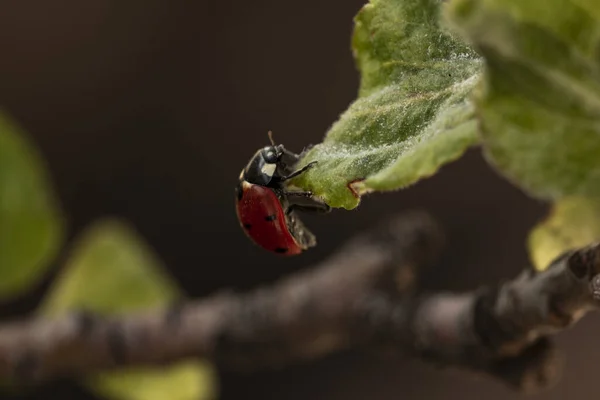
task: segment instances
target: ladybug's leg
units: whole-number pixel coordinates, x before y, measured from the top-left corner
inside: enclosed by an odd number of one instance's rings
[[[288,200],[294,201],[294,198],[312,198],[313,194],[309,191],[282,191],[281,193],[288,198]]]
[[[314,198],[312,192],[283,192],[286,198],[289,205],[286,210],[286,213],[289,213],[295,210],[305,211],[309,212],[326,213],[331,211],[331,207],[322,201]]]
[[[298,154],[294,153],[287,149],[282,145],[279,145],[278,148],[284,156],[285,156],[290,160],[297,162],[311,149],[315,146],[311,144],[309,144],[304,148],[300,154]]]
[[[307,145],[305,148],[304,148],[300,154],[300,158],[301,157],[304,155],[314,147],[314,145],[312,144]]]
[[[294,211],[298,211],[312,213],[328,213],[331,211],[331,207],[325,204],[305,205],[291,204],[285,212],[288,215]]]
[[[279,156],[278,163],[278,168],[280,176],[284,176],[292,172],[291,168],[299,162],[301,156],[292,152],[288,150],[282,145],[278,145],[277,148]]]
[[[305,166],[297,170],[286,176],[284,176],[280,178],[280,182],[282,182],[293,178],[301,174],[307,170],[313,167],[317,164],[317,161],[312,161],[314,162],[311,162]]]
[[[282,177],[288,177],[289,180],[288,174],[293,173],[293,167],[298,164],[301,159],[312,146],[312,144],[306,148],[299,154],[294,153],[285,148],[283,145],[278,145],[277,148],[279,155],[280,153],[278,164],[278,175]]]
[[[287,164],[293,164],[297,163],[300,159],[301,155],[292,152],[281,145],[279,145],[277,149],[281,151],[282,157],[285,157],[285,160],[281,160],[283,161]]]

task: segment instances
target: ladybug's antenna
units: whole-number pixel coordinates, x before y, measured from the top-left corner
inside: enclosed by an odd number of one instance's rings
[[[272,131],[269,130],[268,133],[269,139],[272,145],[272,146],[276,146],[275,142],[273,138]]]

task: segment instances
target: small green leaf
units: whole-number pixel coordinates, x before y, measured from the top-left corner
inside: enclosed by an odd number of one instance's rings
[[[0,112],[0,299],[10,298],[30,288],[41,279],[56,255],[62,241],[63,229],[63,222],[43,163],[35,148],[28,141],[23,132],[16,123]]]
[[[486,155],[500,171],[530,194],[540,198],[557,199],[566,196],[600,196],[600,2],[593,0],[453,0],[448,11],[449,18],[485,59],[485,71],[481,90],[477,92],[476,106],[481,125]]]
[[[311,149],[303,159],[301,165],[317,160],[317,166],[295,179],[292,183],[319,196],[331,206],[351,209],[359,205],[359,196],[370,191],[388,191],[405,187],[433,174],[443,165],[461,156],[468,147],[478,143],[472,105],[467,98],[478,81],[481,62],[476,54],[439,25],[441,2],[437,0],[373,0],[356,15],[352,44],[357,65],[361,73],[361,84],[358,98],[329,130],[323,142]]]
[[[44,313],[49,314],[62,313],[75,307],[108,314],[161,306],[179,297],[177,286],[163,270],[157,258],[131,228],[117,220],[103,220],[88,228],[76,242],[69,260],[55,281],[42,306]]]
[[[585,246],[600,240],[600,198],[569,197],[555,203],[548,218],[536,226],[530,234],[528,241],[529,253],[534,266],[538,270],[544,270],[550,263],[554,259],[565,251],[576,248]]]
[[[150,308],[162,307],[181,296],[176,285],[165,272],[156,257],[140,238],[127,225],[115,220],[106,220],[96,224],[83,234],[74,248],[73,254],[39,310],[46,315],[53,315],[76,309],[84,309],[106,314],[115,314]],[[214,372],[209,364],[201,361],[186,361],[175,365],[164,367],[129,368],[90,377],[87,382],[96,392],[107,398],[119,400],[198,400],[214,398]]]

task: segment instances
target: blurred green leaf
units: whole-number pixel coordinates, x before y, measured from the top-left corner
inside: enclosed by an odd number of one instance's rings
[[[481,90],[477,92],[476,106],[481,125],[486,155],[501,172],[532,195],[547,199],[558,199],[564,196],[600,196],[600,2],[594,0],[454,0],[450,4],[448,17],[485,59],[485,71]]]
[[[164,306],[180,296],[177,286],[164,271],[157,258],[136,233],[123,223],[115,220],[106,220],[97,223],[84,233],[74,248],[73,254],[39,310],[46,315],[60,314],[72,309],[85,309],[107,314],[115,314],[137,310]],[[215,388],[214,372],[210,364],[200,361],[187,361],[176,365],[164,367],[130,368],[90,377],[87,383],[96,391],[106,397],[117,400],[198,400],[214,398]]]
[[[17,295],[21,292],[29,289],[39,281],[50,266],[62,242],[63,230],[63,222],[42,160],[33,145],[29,143],[24,133],[16,123],[0,112],[0,299],[6,299]]]
[[[117,220],[102,220],[89,227],[75,243],[69,260],[55,281],[41,309],[47,314],[63,313],[74,308],[87,309],[106,314],[111,314],[165,305],[180,296],[176,285],[165,272],[157,258],[133,230],[124,223]]]
[[[569,197],[561,200],[554,205],[549,216],[531,231],[528,242],[530,256],[534,266],[538,270],[543,270],[549,266],[550,262],[565,251],[584,246],[600,240],[600,198]]]
[[[215,399],[214,386],[217,378],[212,368],[207,363],[199,361],[188,361],[164,368],[147,368],[125,369],[116,373],[100,375],[89,382],[94,389],[108,398],[123,400],[192,400]]]
[[[387,191],[402,188],[433,174],[444,164],[461,156],[468,147],[478,143],[472,105],[468,100],[469,94],[478,81],[481,64],[478,56],[439,25],[440,0],[373,0],[356,15],[352,45],[357,65],[361,73],[361,84],[358,98],[329,130],[323,142],[309,151],[302,161],[302,166],[317,159],[318,165],[292,182],[297,186],[321,196],[330,206],[351,209],[359,204],[359,195],[373,191]]]

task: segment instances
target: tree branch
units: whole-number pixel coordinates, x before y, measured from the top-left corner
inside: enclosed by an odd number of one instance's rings
[[[431,218],[421,213],[408,213],[352,240],[330,258],[309,270],[296,274],[273,285],[244,294],[224,292],[203,300],[191,301],[164,309],[117,316],[104,316],[80,313],[57,319],[31,319],[0,326],[0,376],[25,381],[36,381],[58,377],[80,375],[127,365],[159,365],[191,357],[208,358],[222,368],[260,368],[302,361],[350,347],[392,348],[446,365],[452,365],[490,374],[514,386],[525,389],[547,385],[555,379],[558,365],[556,355],[547,337],[572,324],[586,312],[597,308],[600,297],[600,244],[572,251],[561,256],[544,272],[525,271],[515,279],[494,288],[465,293],[418,293],[415,283],[418,267],[434,261],[443,241],[439,228]]]

